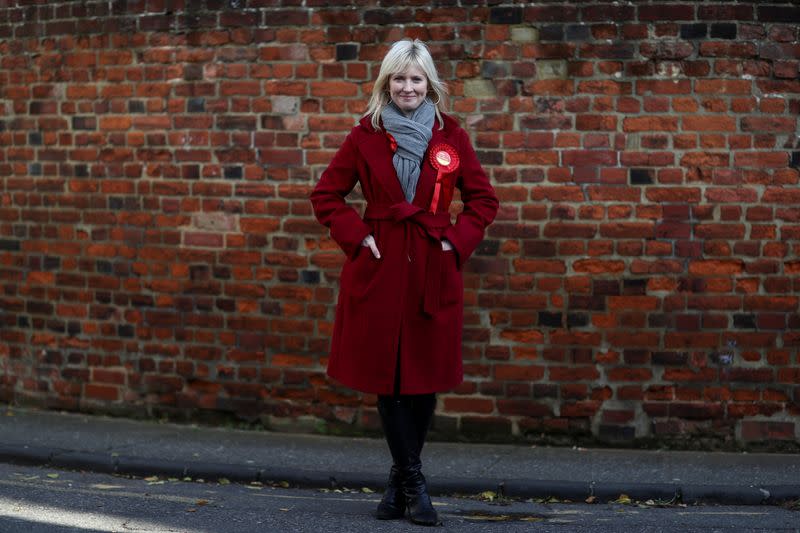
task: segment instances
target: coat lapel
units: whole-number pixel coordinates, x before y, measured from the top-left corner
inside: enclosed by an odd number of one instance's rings
[[[371,134],[366,135],[363,142],[359,144],[358,148],[372,171],[374,177],[379,181],[394,203],[403,201],[405,197],[392,161],[393,154],[390,148],[388,139],[383,131],[379,132],[375,131],[369,123],[369,119],[362,119],[362,124]]]

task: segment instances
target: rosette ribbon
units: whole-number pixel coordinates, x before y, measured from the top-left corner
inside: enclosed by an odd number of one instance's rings
[[[441,198],[443,201],[443,210],[446,212],[453,197],[455,173],[459,167],[460,162],[458,154],[455,148],[445,143],[439,143],[431,149],[429,155],[431,164],[437,171],[436,181],[433,195],[429,210],[430,213],[436,213]]]

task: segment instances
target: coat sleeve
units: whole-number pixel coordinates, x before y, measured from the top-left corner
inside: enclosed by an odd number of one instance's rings
[[[467,133],[463,128],[459,128],[458,132],[460,164],[460,175],[456,183],[460,190],[464,208],[458,216],[455,224],[444,231],[443,236],[452,243],[457,253],[458,267],[461,268],[474,251],[483,238],[485,229],[495,218],[499,206],[499,202],[486,174],[480,165]]]
[[[337,152],[310,195],[310,199],[315,215],[319,222],[330,229],[331,236],[337,243],[349,258],[353,258],[361,245],[362,240],[371,233],[371,228],[362,220],[357,211],[345,203],[345,198],[354,187],[358,180],[357,167],[357,153],[351,132]]]

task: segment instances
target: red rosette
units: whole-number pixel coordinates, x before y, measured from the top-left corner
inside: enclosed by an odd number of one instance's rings
[[[443,174],[451,173],[458,169],[460,162],[458,154],[455,148],[445,143],[439,143],[431,149],[429,153],[430,162],[436,170]]]
[[[460,164],[459,156],[455,148],[445,143],[439,143],[433,146],[429,153],[429,157],[431,164],[437,171],[437,175],[436,182],[432,199],[429,209],[430,213],[436,213],[441,196],[443,200],[443,210],[447,210],[453,195],[455,173],[458,169]]]

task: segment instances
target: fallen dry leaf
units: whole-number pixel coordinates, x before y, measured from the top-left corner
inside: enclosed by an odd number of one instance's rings
[[[595,496],[590,496],[584,501],[588,504],[591,504],[596,502],[596,500],[597,500]]]
[[[59,478],[59,474],[55,473],[54,473],[47,474],[47,477],[53,479],[57,479]]]
[[[623,493],[622,495],[621,493],[618,499],[611,502],[612,503],[624,504],[628,504],[632,503],[632,502],[631,498],[627,495]]]
[[[494,501],[497,495],[494,491],[483,491],[479,496],[480,499],[482,499],[486,500],[490,502]]]

